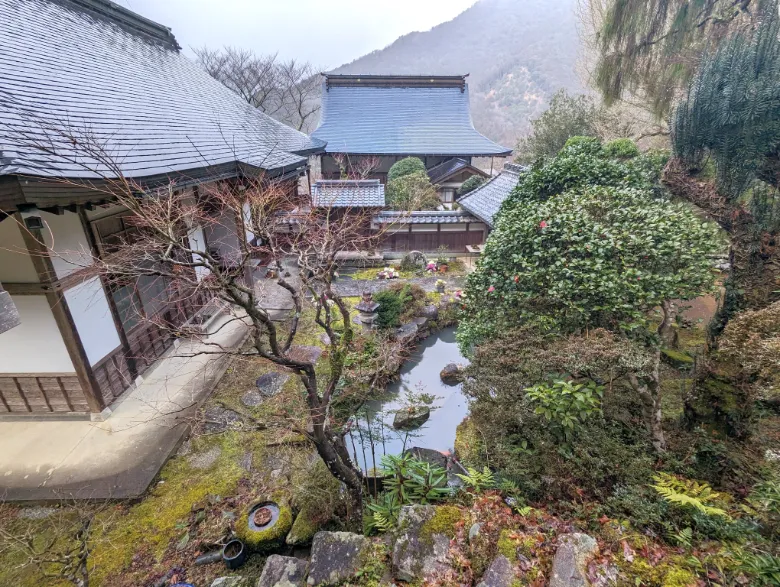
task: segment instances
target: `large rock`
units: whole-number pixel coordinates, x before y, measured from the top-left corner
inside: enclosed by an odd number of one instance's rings
[[[304,506],[296,517],[292,527],[286,538],[286,545],[296,546],[310,543],[315,535],[322,525],[318,518],[318,512],[313,510],[311,506]]]
[[[418,333],[418,326],[413,322],[411,323],[402,325],[402,326],[396,329],[396,339],[402,344],[408,345],[415,341]]]
[[[278,555],[270,555],[266,561],[265,566],[256,587],[303,587],[306,583],[306,574],[308,565],[307,561],[300,559]]]
[[[433,321],[437,320],[439,315],[439,308],[435,305],[426,305],[423,311],[423,316]]]
[[[455,385],[462,382],[464,378],[465,367],[454,363],[449,363],[440,373],[440,377],[443,383],[450,385]]]
[[[515,579],[515,574],[511,562],[503,555],[498,555],[492,562],[480,581],[476,587],[511,587]]]
[[[430,416],[430,408],[426,406],[411,406],[411,407],[399,409],[395,414],[393,422],[393,428],[401,430],[408,430],[418,428],[428,420]]]
[[[228,577],[223,577],[215,579],[211,585],[211,587],[249,587],[249,580],[243,577],[233,576]]]
[[[595,539],[585,534],[579,533],[561,535],[559,545],[554,558],[549,587],[589,587],[590,583],[587,578],[587,566],[589,561],[598,551],[598,545]]]
[[[370,546],[370,541],[363,536],[344,532],[318,532],[314,537],[311,552],[310,571],[306,584],[316,586],[338,584],[352,578],[365,562],[364,555]]]
[[[399,517],[398,532],[393,550],[392,558],[393,576],[398,580],[408,582],[419,580],[424,581],[425,577],[434,574],[444,574],[452,569],[449,553],[450,540],[454,536],[455,526],[460,518],[460,511],[452,506],[428,506],[417,505],[402,507]]]

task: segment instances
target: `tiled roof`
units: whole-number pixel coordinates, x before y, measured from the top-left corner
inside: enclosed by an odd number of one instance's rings
[[[321,124],[312,136],[327,142],[326,152],[378,155],[393,154],[473,156],[508,155],[512,150],[496,144],[475,130],[470,114],[468,86],[465,82],[465,76],[331,76],[326,76],[323,88]]]
[[[442,211],[425,211],[403,212],[384,211],[374,216],[373,221],[378,224],[436,224],[467,223],[476,222],[479,220],[467,212],[460,210],[452,211],[448,210]]]
[[[0,165],[0,174],[22,174],[78,178],[113,175],[97,153],[87,153],[68,139],[75,136],[101,148],[127,177],[142,178],[216,166],[260,168],[269,170],[303,165],[305,154],[325,145],[268,117],[223,86],[181,53],[171,31],[107,0],[0,0]],[[49,154],[40,148],[45,144],[54,152]]]
[[[429,169],[427,173],[432,183],[435,184],[439,183],[466,169],[472,170],[475,175],[488,176],[485,172],[473,166],[463,159],[459,158],[453,158],[445,161]]]
[[[377,179],[373,180],[319,180],[313,186],[313,205],[318,207],[385,207],[385,186]]]
[[[519,165],[506,163],[502,172],[479,187],[460,198],[456,201],[462,208],[470,212],[492,227],[494,218],[501,205],[517,185],[521,174],[526,169]]]

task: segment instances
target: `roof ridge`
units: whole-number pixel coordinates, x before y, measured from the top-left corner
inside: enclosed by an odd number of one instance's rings
[[[109,0],[66,0],[84,9],[102,16],[132,32],[140,33],[166,44],[179,52],[181,48],[172,32],[171,28],[156,22]]]

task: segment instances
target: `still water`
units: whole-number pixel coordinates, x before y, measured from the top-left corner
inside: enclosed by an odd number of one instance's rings
[[[453,449],[457,427],[468,414],[468,403],[461,390],[462,385],[448,386],[441,382],[439,373],[449,363],[468,363],[459,352],[455,337],[455,328],[446,328],[420,342],[400,371],[400,379],[389,386],[381,401],[369,402],[359,417],[360,431],[353,431],[348,442],[349,449],[363,470],[374,468],[374,459],[378,467],[382,454],[399,454],[405,449],[416,446],[445,452]],[[417,394],[424,393],[436,396],[429,419],[423,426],[410,432],[398,431],[392,427],[395,411],[406,406],[407,390]],[[374,450],[372,457],[372,443]]]

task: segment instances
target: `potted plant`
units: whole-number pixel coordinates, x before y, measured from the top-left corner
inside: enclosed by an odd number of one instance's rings
[[[435,287],[437,292],[440,293],[444,293],[446,287],[446,283],[443,279],[438,279],[435,283]]]
[[[448,250],[445,246],[441,245],[438,249],[438,256],[436,262],[439,272],[444,273],[448,272],[449,257],[447,256]]]

